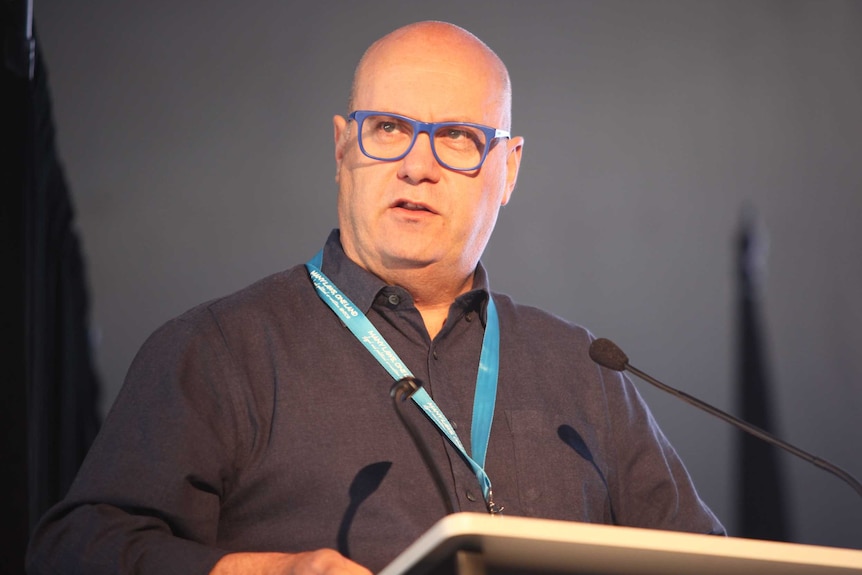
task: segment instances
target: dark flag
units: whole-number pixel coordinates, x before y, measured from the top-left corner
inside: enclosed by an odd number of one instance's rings
[[[758,292],[764,269],[767,247],[766,239],[753,213],[745,213],[742,219],[737,244],[738,323],[737,328],[737,373],[739,410],[743,419],[771,433],[776,432],[771,410],[770,385],[760,316]],[[736,535],[749,538],[788,541],[790,536],[787,512],[785,508],[783,479],[780,470],[778,449],[750,435],[739,433],[738,502],[738,526]]]
[[[3,273],[0,313],[0,337],[3,377],[0,381],[0,420],[2,424],[2,473],[0,481],[0,573],[24,573],[24,555],[29,535],[39,517],[65,494],[98,428],[97,404],[98,384],[93,366],[87,325],[88,301],[82,256],[74,224],[73,208],[55,148],[54,129],[47,80],[32,28],[32,2],[18,1],[0,2],[0,32],[2,36],[3,64],[0,73],[0,93],[3,97],[2,116],[2,158],[0,206],[0,251]]]

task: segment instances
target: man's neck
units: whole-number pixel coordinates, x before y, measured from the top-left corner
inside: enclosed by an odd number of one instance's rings
[[[450,307],[457,297],[473,288],[473,272],[465,277],[449,276],[435,272],[434,270],[424,268],[423,269],[397,270],[389,273],[381,279],[392,285],[397,285],[404,288],[411,294],[415,306],[421,315],[431,339],[435,338],[442,328],[448,315]]]

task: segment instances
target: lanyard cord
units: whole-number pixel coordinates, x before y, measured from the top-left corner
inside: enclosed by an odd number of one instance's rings
[[[494,503],[490,479],[484,469],[496,398],[499,363],[499,321],[493,298],[489,295],[486,326],[476,382],[471,429],[471,443],[473,458],[468,454],[452,425],[427,392],[422,388],[412,395],[412,399],[434,423],[466,460],[477,477],[489,512],[496,514],[503,510]],[[360,309],[321,272],[322,250],[305,265],[319,296],[345,324],[353,334],[395,380],[414,376]]]

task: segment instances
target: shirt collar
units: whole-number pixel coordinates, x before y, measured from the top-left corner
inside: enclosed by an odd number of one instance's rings
[[[383,280],[361,267],[346,256],[340,240],[340,230],[334,229],[330,234],[324,247],[322,271],[351,301],[365,313],[369,311],[378,293],[388,286]],[[474,276],[472,289],[456,299],[456,303],[466,309],[474,309],[484,319],[489,290],[487,274],[481,262],[477,266]]]

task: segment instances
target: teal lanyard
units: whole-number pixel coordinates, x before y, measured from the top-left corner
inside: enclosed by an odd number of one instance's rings
[[[493,515],[503,510],[494,503],[491,482],[484,468],[494,411],[499,367],[499,321],[495,305],[489,293],[486,326],[477,377],[471,427],[471,443],[473,458],[468,454],[452,425],[427,392],[422,387],[411,397],[447,438],[461,453],[470,465],[478,480],[488,509]],[[395,380],[414,376],[362,311],[321,272],[323,250],[305,264],[319,296],[345,324],[356,337]]]

